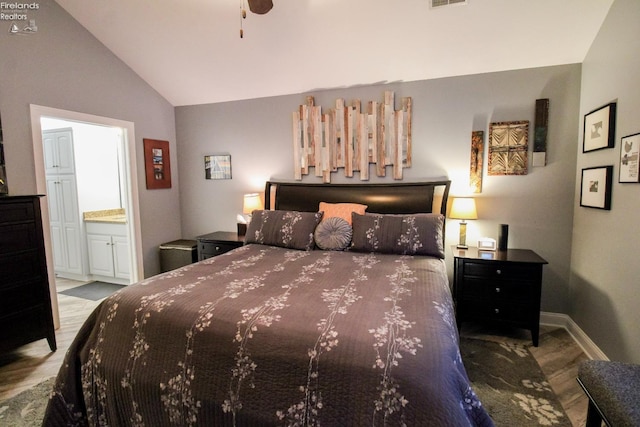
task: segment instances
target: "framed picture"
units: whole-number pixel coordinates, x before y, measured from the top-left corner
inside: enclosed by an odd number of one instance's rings
[[[616,103],[610,103],[591,112],[585,115],[584,119],[583,140],[583,153],[608,148],[613,148],[615,143],[615,131]]]
[[[212,179],[216,180],[221,179],[232,179],[231,166],[231,156],[228,154],[219,154],[217,155],[209,155],[205,156],[204,160],[205,164],[205,179]]]
[[[640,144],[640,133],[628,136],[621,138],[619,174],[619,183],[640,183],[640,164],[639,160]]]
[[[611,200],[612,180],[613,166],[602,166],[600,167],[595,167],[582,169],[581,191],[580,200],[580,206],[607,210],[611,210]]]
[[[149,139],[143,139],[144,147],[145,166],[146,178],[146,185],[147,189],[162,189],[171,188],[171,175],[170,162],[169,143],[168,141]]]

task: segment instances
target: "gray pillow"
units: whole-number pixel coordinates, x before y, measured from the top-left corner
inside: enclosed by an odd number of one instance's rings
[[[404,255],[428,255],[444,259],[443,234],[444,216],[440,214],[413,214],[409,215],[373,214],[360,215],[354,213],[352,217],[353,231],[352,245],[351,249],[355,251],[399,254]]]
[[[273,210],[257,210],[252,213],[252,218],[247,230],[245,237],[245,244],[252,243],[275,246],[293,249],[308,250],[313,249],[314,241],[313,236],[315,228],[322,218],[322,212],[306,212]]]
[[[314,234],[316,244],[320,249],[327,250],[344,250],[350,244],[352,236],[352,227],[345,219],[338,217],[330,217],[323,220],[316,228]]]

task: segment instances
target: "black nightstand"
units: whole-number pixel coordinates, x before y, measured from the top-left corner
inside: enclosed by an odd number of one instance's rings
[[[197,247],[198,259],[199,261],[222,254],[231,250],[242,246],[244,242],[244,236],[240,236],[235,232],[228,232],[219,231],[199,236],[196,238],[197,242]]]
[[[509,249],[505,251],[479,251],[475,248],[462,249],[452,246],[454,258],[454,298],[456,305],[456,319],[459,328],[462,322],[470,320],[499,322],[530,330],[534,346],[538,346],[542,268],[548,262],[531,250],[523,249]]]

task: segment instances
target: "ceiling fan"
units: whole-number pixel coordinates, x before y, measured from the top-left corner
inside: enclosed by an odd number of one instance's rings
[[[253,13],[258,14],[265,14],[273,8],[273,4],[272,0],[246,0],[249,6],[249,10]],[[241,0],[241,13],[240,38],[243,38],[244,34],[242,26],[242,22],[246,17],[245,0]]]

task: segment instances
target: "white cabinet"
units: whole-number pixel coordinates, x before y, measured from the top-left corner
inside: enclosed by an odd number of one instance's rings
[[[130,264],[129,243],[126,236],[112,236],[112,244],[114,264],[114,273],[115,277],[130,280]]]
[[[74,162],[73,135],[71,128],[65,128],[51,131],[43,131],[43,144],[50,223],[51,238],[53,248],[54,270],[57,275],[73,279],[83,277],[85,272],[83,257],[83,239],[80,219]]]
[[[73,136],[71,127],[63,129],[58,129],[50,131],[43,131],[43,150],[45,166],[45,175],[58,174],[75,174],[73,143]]]
[[[51,131],[43,131],[43,145],[45,166],[51,237],[53,249],[54,269],[56,275],[73,279],[84,277],[85,271],[84,242],[80,220],[78,197],[74,163],[73,134],[71,128],[65,128]]]
[[[55,273],[64,273],[83,274],[82,261],[82,237],[79,218],[75,175],[59,175],[57,176],[50,176],[46,178],[51,236],[53,249],[54,269]]]
[[[130,261],[129,246],[126,228],[126,224],[116,223],[87,222],[86,225],[90,273],[95,276],[102,276],[95,279],[122,279],[117,282],[127,284],[130,278]]]
[[[115,277],[112,244],[112,237],[108,235],[94,234],[87,234],[88,249],[89,257],[90,273],[110,277]]]

